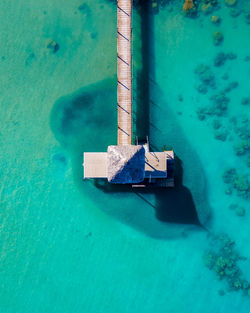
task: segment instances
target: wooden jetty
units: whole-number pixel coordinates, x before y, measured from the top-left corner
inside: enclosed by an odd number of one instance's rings
[[[133,145],[132,132],[132,55],[131,51],[132,43],[132,0],[117,0],[117,111],[118,115],[117,128],[117,146],[108,146],[107,151],[102,153],[84,152],[83,157],[84,179],[94,178],[95,179],[107,179],[110,183],[119,184],[129,184],[133,187],[174,187],[174,151],[152,152],[149,149],[149,143],[137,144]]]
[[[119,145],[132,144],[132,77],[132,56],[131,49],[132,27],[132,1],[128,0],[118,0],[117,3],[117,99],[118,121],[118,136],[117,140]]]

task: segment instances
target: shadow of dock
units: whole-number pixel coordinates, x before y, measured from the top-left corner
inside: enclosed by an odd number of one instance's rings
[[[201,230],[206,223],[210,212],[209,207],[206,202],[206,194],[205,179],[201,164],[196,151],[192,148],[167,104],[165,99],[158,99],[160,89],[155,81],[154,58],[154,17],[148,5],[140,8],[141,20],[141,31],[143,67],[136,75],[136,82],[137,94],[134,100],[136,104],[136,131],[139,138],[151,137],[150,128],[153,133],[150,110],[158,110],[160,115],[165,114],[169,122],[163,127],[157,124],[155,130],[160,129],[159,142],[153,141],[152,149],[156,151],[161,151],[160,146],[166,143],[172,145],[177,154],[175,165],[175,188],[143,189],[135,189],[130,186],[110,184],[105,180],[82,181],[82,151],[106,151],[108,145],[115,144],[116,140],[114,128],[117,117],[114,108],[116,104],[116,78],[84,87],[73,94],[59,99],[54,105],[51,115],[51,128],[57,139],[70,154],[72,161],[74,179],[81,192],[83,199],[87,197],[94,201],[102,211],[127,225],[155,238],[170,238],[179,236],[183,228],[179,225],[194,225]],[[164,112],[160,111],[162,107],[166,108]]]
[[[139,140],[143,140],[150,135],[150,86],[151,82],[149,77],[154,74],[153,64],[154,50],[153,46],[154,40],[154,33],[152,29],[153,18],[151,14],[150,9],[148,2],[145,2],[145,4],[138,6],[137,10],[140,16],[140,30],[141,38],[135,38],[134,40],[141,40],[141,49],[140,54],[142,67],[138,68],[134,64],[134,69],[136,84],[134,84],[134,90],[133,105],[135,108],[134,114],[135,118],[134,126],[137,136]]]
[[[94,183],[96,187],[101,189],[104,192],[109,194],[118,193],[129,193],[133,192],[138,197],[148,205],[154,208],[155,213],[155,217],[162,222],[186,224],[190,224],[202,227],[198,217],[192,195],[190,191],[183,184],[182,177],[183,179],[183,173],[182,162],[176,155],[175,160],[175,188],[163,188],[165,187],[157,188],[133,188],[127,185],[118,185],[110,184],[106,181],[95,180]],[[147,195],[154,195],[154,200],[149,201],[147,198]]]
[[[136,134],[139,140],[144,140],[148,135],[150,143],[150,127],[154,128],[159,131],[160,131],[150,118],[150,107],[158,104],[153,101],[151,94],[153,88],[156,84],[155,79],[155,55],[154,48],[155,40],[154,13],[152,9],[150,1],[144,1],[137,9],[140,15],[141,51],[142,65],[142,69],[138,70],[136,77],[136,85],[137,91],[134,100],[136,107],[136,119],[135,124]],[[165,222],[188,223],[200,225],[193,200],[191,194],[187,188],[182,185],[183,170],[181,161],[176,155],[175,160],[175,189],[155,189],[153,192],[156,199],[156,203],[154,207],[156,212],[156,217],[160,220]],[[147,190],[140,191],[140,196],[145,193],[152,192]],[[156,151],[154,146],[151,143],[151,148]],[[171,143],[174,147],[174,142]]]

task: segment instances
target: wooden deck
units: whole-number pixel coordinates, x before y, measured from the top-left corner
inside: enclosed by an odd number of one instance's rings
[[[84,179],[89,178],[107,178],[107,153],[91,153],[85,152],[83,155],[83,159],[84,161],[83,166],[84,172],[83,170],[83,175]]]
[[[145,155],[145,178],[167,178],[167,160],[166,153],[164,152],[146,152]]]
[[[161,179],[157,185],[158,186],[173,187],[174,185],[173,173],[171,170],[171,163],[174,159],[174,155],[173,151],[153,152],[145,151],[145,179],[153,180],[153,184],[156,184],[155,179]],[[84,152],[83,156],[84,164],[83,163],[84,169],[84,179],[91,178],[107,178],[108,174],[108,153],[97,152],[97,153],[88,152]],[[133,187],[143,187],[144,183],[137,185]]]
[[[132,143],[132,65],[131,48],[132,26],[131,28],[132,20],[132,0],[118,0],[117,3],[117,97],[118,119],[118,137],[117,139],[118,145],[126,145]]]

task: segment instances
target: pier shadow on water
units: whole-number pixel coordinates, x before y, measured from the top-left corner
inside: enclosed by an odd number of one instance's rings
[[[154,79],[153,22],[153,17],[148,7],[141,9],[142,22],[141,27],[145,30],[141,32],[143,62],[143,66],[136,74],[136,86],[137,90],[134,100],[136,108],[134,125],[139,138],[145,138],[148,134],[154,151],[162,151],[163,144],[169,144],[173,146],[176,153],[175,164],[175,188],[143,189],[133,189],[129,186],[109,184],[106,180],[100,180],[82,181],[82,152],[105,152],[108,145],[116,144],[116,126],[117,122],[116,109],[116,78],[107,80],[85,87],[71,95],[59,99],[55,104],[51,113],[51,128],[56,138],[69,153],[72,159],[73,172],[76,183],[80,189],[83,196],[83,201],[87,197],[93,200],[101,210],[123,223],[132,227],[150,236],[157,238],[174,238],[181,235],[187,225],[192,225],[204,227],[207,223],[210,213],[210,209],[206,199],[206,191],[205,178],[201,164],[196,151],[192,148],[167,104],[166,99],[160,96],[161,92]],[[164,111],[158,114],[165,114],[168,122],[159,131],[157,138],[151,138],[150,129],[158,127],[151,124],[150,115],[150,109],[153,103],[158,104],[164,102],[164,105],[157,106],[157,110],[164,106]],[[184,178],[186,185],[182,184]]]
[[[168,110],[167,117],[172,120],[170,129],[166,128],[160,139],[163,143],[170,139],[173,143],[181,160],[176,157],[175,180],[176,187],[172,189],[168,188],[141,190],[133,190],[130,186],[112,185],[104,180],[91,180],[83,181],[82,152],[102,152],[107,150],[107,145],[116,144],[116,113],[114,109],[116,102],[116,78],[110,80],[106,80],[90,86],[85,87],[71,95],[59,99],[55,104],[51,113],[51,128],[56,138],[71,157],[74,179],[81,192],[83,199],[89,198],[104,212],[125,224],[155,238],[174,238],[181,235],[185,225],[205,225],[208,215],[208,209],[204,205],[205,194],[204,183],[204,178],[199,160],[196,153],[192,149],[182,132],[177,122]],[[182,177],[184,177],[191,187],[184,186]],[[192,154],[192,168],[190,168],[190,154]]]
[[[104,192],[108,194],[117,193],[133,193],[147,205],[151,206],[155,210],[154,214],[157,219],[162,222],[174,223],[187,224],[193,224],[198,226],[202,226],[199,220],[194,203],[191,192],[182,184],[182,178],[183,174],[182,163],[180,159],[175,155],[175,188],[133,188],[129,186],[124,185],[112,185],[105,181],[95,180],[94,184]],[[148,200],[147,197],[151,195],[155,196],[153,201]]]

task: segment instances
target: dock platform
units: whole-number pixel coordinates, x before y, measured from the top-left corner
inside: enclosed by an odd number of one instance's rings
[[[144,180],[140,183],[135,184],[131,184],[132,187],[144,187],[148,186],[155,187],[173,187],[174,185],[173,169],[174,157],[174,153],[171,149],[171,151],[157,152],[153,152],[145,151],[145,165],[144,169],[145,175]],[[83,153],[84,165],[83,179],[94,178],[108,178],[108,153],[98,152],[96,153],[88,152]]]

